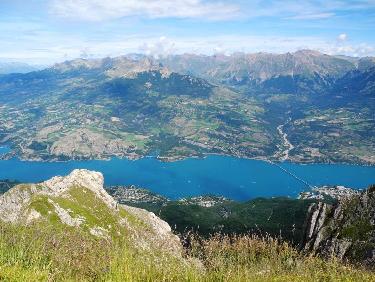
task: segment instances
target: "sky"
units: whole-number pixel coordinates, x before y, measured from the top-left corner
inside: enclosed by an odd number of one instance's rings
[[[129,53],[142,53],[158,56],[183,53],[214,54],[219,53],[228,55],[234,52],[266,52],[279,53],[292,52],[302,49],[313,49],[327,54],[357,56],[375,56],[375,0],[366,1],[358,0],[308,0],[304,1],[290,0],[277,1],[271,0],[104,0],[0,0],[0,61],[16,61],[34,64],[47,65],[75,58],[93,58],[123,55]]]

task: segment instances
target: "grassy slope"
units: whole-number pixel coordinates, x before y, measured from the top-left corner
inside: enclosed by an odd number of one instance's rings
[[[106,206],[86,189],[75,187],[70,190],[69,198],[52,198],[53,201],[68,210],[72,218],[82,214],[87,219],[81,228],[68,227],[60,222],[48,200],[42,196],[37,196],[32,199],[29,209],[35,209],[43,215],[43,219],[25,226],[0,223],[0,281],[173,281],[344,281],[373,281],[374,273],[355,266],[346,265],[333,260],[325,261],[316,257],[303,255],[286,243],[282,243],[269,237],[261,239],[253,236],[245,235],[230,238],[216,236],[206,239],[192,238],[187,242],[186,259],[182,259],[156,248],[142,248],[134,244],[135,234],[116,225],[119,218],[126,219],[133,227],[147,235],[147,227],[123,210],[118,214],[111,213]],[[108,237],[94,237],[87,231],[94,226],[100,226],[111,230]]]
[[[203,265],[190,264],[157,251],[144,251],[135,248],[125,239],[114,241],[110,240],[98,239],[76,229],[68,229],[60,227],[34,225],[27,227],[19,227],[2,224],[0,228],[0,280],[9,281],[59,281],[63,280],[88,281],[242,281],[373,281],[374,273],[356,267],[344,265],[334,260],[324,261],[315,257],[302,255],[286,244],[281,244],[269,238],[263,239],[248,236],[238,237],[234,239],[215,237],[199,242],[195,241],[187,255],[201,259]]]
[[[187,242],[189,247],[184,261],[158,249],[143,249],[135,246],[131,234],[117,225],[117,216],[125,218],[135,227],[142,231],[143,225],[123,210],[117,215],[112,214],[105,205],[84,189],[75,187],[70,190],[69,198],[53,198],[54,202],[67,209],[72,217],[84,215],[86,220],[82,228],[67,227],[60,222],[49,202],[44,196],[38,196],[33,198],[29,207],[44,215],[44,219],[27,226],[12,225],[0,223],[0,280],[11,281],[64,281],[68,280],[79,281],[263,281],[337,281],[341,280],[354,281],[371,281],[373,273],[360,268],[341,264],[334,260],[324,261],[318,258],[301,254],[288,244],[279,242],[269,237],[261,239],[244,235],[232,238],[215,236],[207,239],[193,238]],[[90,227],[95,226],[108,227],[113,226],[109,237],[97,238],[87,232]],[[191,263],[199,258],[202,263]]]

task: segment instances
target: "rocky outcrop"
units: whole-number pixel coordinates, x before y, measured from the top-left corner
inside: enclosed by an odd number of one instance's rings
[[[313,204],[309,208],[304,240],[303,247],[305,251],[320,254],[327,257],[334,256],[342,260],[347,260],[364,263],[365,265],[375,266],[375,185],[357,195],[354,195],[350,198],[345,198],[334,204],[329,204],[321,202]]]
[[[69,191],[73,187],[84,187],[90,190],[110,208],[115,208],[117,204],[113,198],[103,189],[104,179],[102,173],[85,170],[74,170],[69,175],[64,177],[58,176],[44,182],[37,184],[21,184],[16,186],[0,197],[0,220],[11,222],[22,220],[25,208],[31,201],[34,195],[43,195],[49,197],[66,197]]]
[[[104,178],[102,174],[98,172],[90,171],[82,169],[80,170],[77,169],[72,171],[69,175],[64,177],[58,176],[44,182],[38,185],[47,190],[42,192],[44,194],[56,196],[60,196],[67,192],[70,188],[75,186],[84,187],[90,190],[106,204],[110,208],[115,208],[117,204],[115,200],[105,191],[103,187],[104,183]]]
[[[132,244],[143,249],[152,248],[171,251],[173,254],[180,255],[182,248],[178,237],[173,234],[169,225],[152,213],[141,209],[118,204],[103,188],[104,180],[102,173],[85,170],[75,170],[65,177],[58,176],[38,184],[21,184],[14,187],[0,197],[0,221],[26,225],[36,223],[67,226],[76,228],[80,228],[94,236],[109,239],[116,237],[123,236],[130,240]]]

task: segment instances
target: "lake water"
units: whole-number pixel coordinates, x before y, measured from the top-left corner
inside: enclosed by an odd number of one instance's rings
[[[59,162],[24,162],[17,159],[0,161],[0,179],[15,179],[25,182],[37,182],[45,180],[57,175],[65,175],[75,168],[84,168],[104,173],[106,185],[113,185],[117,184],[126,185],[132,184],[143,187],[173,199],[182,197],[206,194],[222,195],[237,200],[246,200],[256,197],[285,196],[295,197],[300,192],[309,189],[303,183],[297,180],[276,166],[267,162],[256,160],[241,159],[223,156],[210,156],[203,159],[190,159],[169,163],[161,162],[153,158],[146,158],[134,161],[119,159],[113,159],[109,161],[81,161]],[[312,164],[304,165],[285,162],[281,166],[312,185],[325,185],[329,184],[340,185],[361,189],[375,183],[375,166],[367,166],[328,164]]]

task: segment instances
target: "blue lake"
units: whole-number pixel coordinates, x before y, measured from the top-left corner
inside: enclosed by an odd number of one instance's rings
[[[296,197],[300,191],[306,191],[308,187],[278,167],[267,162],[256,160],[241,159],[223,156],[210,156],[203,159],[190,159],[169,163],[161,162],[153,158],[146,158],[134,161],[119,159],[113,159],[109,161],[94,161],[46,162],[26,162],[16,159],[0,161],[0,179],[15,179],[25,182],[37,182],[45,180],[57,175],[65,175],[75,168],[84,168],[104,173],[106,185],[128,185],[132,184],[149,189],[155,192],[174,199],[182,197],[206,194],[222,195],[237,200],[246,200],[256,197],[287,196]],[[304,165],[285,162],[280,164],[281,166],[312,185],[341,185],[361,189],[375,183],[375,166],[342,165],[334,164],[312,164]]]

